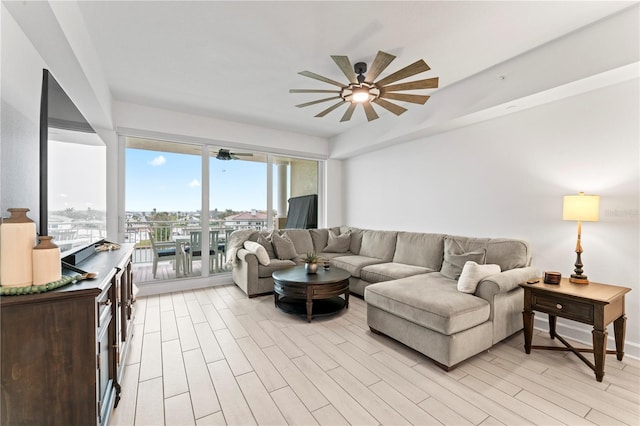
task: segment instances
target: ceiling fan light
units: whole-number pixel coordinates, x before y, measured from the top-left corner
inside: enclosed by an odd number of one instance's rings
[[[361,103],[365,102],[369,100],[369,90],[365,88],[360,88],[358,89],[354,89],[352,93],[352,101],[356,103]]]

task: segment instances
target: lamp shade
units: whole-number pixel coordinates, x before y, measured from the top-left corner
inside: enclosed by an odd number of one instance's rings
[[[563,220],[584,221],[596,222],[599,218],[599,201],[600,197],[596,195],[586,195],[582,192],[577,195],[572,195],[564,196],[563,211]]]

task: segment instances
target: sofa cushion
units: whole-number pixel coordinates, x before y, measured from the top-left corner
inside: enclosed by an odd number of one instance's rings
[[[309,252],[313,252],[314,248],[313,241],[310,234],[308,230],[304,229],[288,229],[282,234],[286,233],[289,237],[293,244],[298,255],[303,255]]]
[[[360,252],[362,241],[364,230],[357,228],[341,226],[340,229],[340,233],[342,234],[350,232],[351,236],[349,251],[354,254],[360,254]]]
[[[424,267],[434,270],[439,270],[443,261],[444,244],[445,234],[418,233],[408,232],[398,232],[397,239],[393,262]]]
[[[348,255],[346,256],[342,256],[336,257],[331,260],[332,265],[338,268],[343,269],[349,272],[352,277],[360,278],[361,269],[366,266],[375,264],[383,262],[379,259],[358,255]]]
[[[271,259],[270,264],[266,265],[258,264],[258,278],[264,278],[271,277],[272,273],[276,271],[296,266],[295,262],[291,260]]]
[[[350,255],[352,254],[348,252],[346,253],[338,253],[324,252],[320,252],[316,254],[321,257],[323,259],[328,259],[330,260],[337,257],[341,257],[343,256]]]
[[[270,259],[274,259],[277,258],[272,243],[272,234],[270,233],[260,233],[258,236],[257,243],[258,243],[264,247]]]
[[[393,281],[371,284],[365,288],[365,301],[370,304],[380,309],[424,327],[446,335],[451,335],[468,329],[488,321],[490,313],[490,304],[485,300],[470,294],[459,292],[456,287],[456,282],[446,278],[436,271],[435,273],[424,274]]]
[[[484,263],[500,265],[502,271],[529,266],[531,260],[531,256],[529,244],[525,241],[513,239],[497,238],[474,238],[448,235],[445,240],[445,254],[448,247],[456,247],[458,253],[477,251],[480,249],[486,249],[486,258]]]
[[[362,243],[359,254],[363,256],[380,259],[386,262],[391,262],[393,258],[395,250],[397,237],[397,232],[393,231],[387,231],[365,230],[362,239]]]
[[[463,268],[466,262],[471,261],[481,264],[485,264],[486,253],[486,249],[479,249],[478,251],[459,253],[445,251],[441,272],[446,277],[455,280],[459,278]]]
[[[278,259],[282,260],[293,259],[298,257],[295,247],[293,243],[289,237],[287,233],[285,233],[281,236],[276,233],[272,233],[272,241],[275,252]]]
[[[255,254],[259,263],[263,265],[270,265],[270,259],[268,254],[265,248],[260,244],[256,242],[250,241],[244,241],[244,248],[249,251]]]
[[[329,229],[328,235],[328,239],[327,244],[322,251],[330,253],[345,253],[349,251],[351,233],[349,232],[342,234],[337,234],[330,230]]]
[[[433,269],[413,265],[409,265],[400,263],[390,262],[366,266],[362,268],[360,275],[363,280],[373,283],[398,279],[425,273],[434,272]]]
[[[464,265],[457,283],[457,289],[462,292],[474,294],[478,284],[481,280],[494,274],[499,274],[501,270],[499,265],[492,264],[480,265],[472,261],[468,261]]]
[[[328,229],[324,228],[318,229],[309,229],[308,231],[311,237],[313,243],[314,251],[319,252],[323,250],[327,243],[328,237]]]

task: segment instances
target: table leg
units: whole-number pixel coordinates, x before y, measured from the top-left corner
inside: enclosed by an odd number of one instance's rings
[[[349,292],[350,294],[348,287],[347,290],[345,292],[345,306],[348,310],[349,304]]]
[[[306,302],[306,306],[307,318],[308,322],[311,322],[312,317],[313,301],[312,299],[308,298]]]
[[[604,370],[606,351],[606,342],[608,333],[607,333],[606,329],[599,330],[594,327],[593,331],[592,331],[593,349],[595,365],[595,373],[597,382],[602,382],[604,374]]]
[[[556,333],[556,329],[557,317],[554,315],[550,315],[549,313],[548,317],[549,323],[549,331],[550,337],[551,339],[555,339]]]
[[[531,349],[532,338],[533,330],[533,324],[534,312],[525,310],[524,309],[523,313],[524,337],[525,345],[525,352],[530,355]]]
[[[614,321],[614,332],[616,347],[616,356],[619,361],[623,360],[624,352],[624,345],[626,325],[626,316],[624,314]]]
[[[279,294],[277,292],[274,292],[274,304],[277,309],[278,304],[279,296]]]

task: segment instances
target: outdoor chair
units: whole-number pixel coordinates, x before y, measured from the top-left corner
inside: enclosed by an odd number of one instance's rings
[[[187,261],[188,273],[192,272],[192,263],[194,259],[202,259],[202,235],[201,231],[190,231],[190,240],[189,244],[185,249]],[[218,236],[218,231],[211,230],[209,233],[209,243],[210,247],[209,252],[209,265],[210,271],[214,271],[218,264],[217,254]]]
[[[153,278],[156,279],[158,261],[173,261],[173,269],[177,271],[176,266],[179,261],[183,261],[185,255],[182,246],[173,241],[167,241],[171,237],[170,232],[167,237],[165,227],[150,228],[149,237],[153,253],[153,264],[152,268]]]

